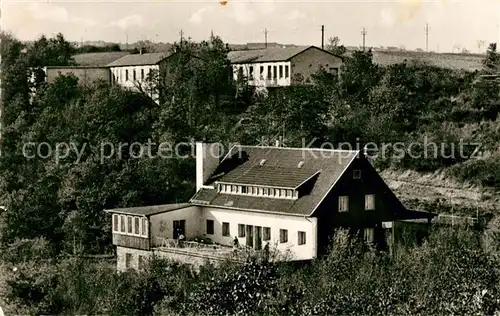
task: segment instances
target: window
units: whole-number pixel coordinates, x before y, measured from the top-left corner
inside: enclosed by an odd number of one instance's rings
[[[240,193],[247,194],[248,192],[248,187],[247,186],[243,186],[242,188],[242,192]]]
[[[265,66],[260,66],[260,78],[263,79],[264,67]]]
[[[300,161],[297,167],[300,168],[302,168],[305,162],[304,161]]]
[[[270,66],[268,66],[267,73],[267,78],[270,79],[271,79],[272,73],[272,67]]]
[[[293,191],[291,190],[286,190],[286,196],[287,198],[291,198],[293,193]]]
[[[134,232],[132,233],[139,235],[140,233],[140,218],[138,217],[134,217]]]
[[[269,189],[268,188],[264,188],[263,191],[264,193],[263,194],[264,196],[268,196],[269,194]]]
[[[125,217],[124,215],[120,215],[120,232],[121,232],[125,233],[126,231],[125,226],[126,222],[125,221]]]
[[[138,258],[138,266],[139,270],[143,270],[145,266],[146,262],[146,260],[145,256],[139,255]]]
[[[132,256],[132,254],[130,253],[126,253],[125,258],[125,266],[127,269],[131,268]]]
[[[245,225],[243,224],[238,224],[238,237],[245,237]]]
[[[269,227],[263,227],[263,239],[264,241],[268,241],[271,240],[271,228]]]
[[[128,81],[128,69],[126,69],[125,72],[125,81]]]
[[[348,203],[349,201],[348,196],[340,196],[339,199],[339,203],[338,208],[339,212],[347,212],[348,210]]]
[[[226,222],[225,222],[223,223],[222,224],[222,235],[225,236],[230,236],[230,224]]]
[[[133,73],[133,79],[135,82],[136,78],[136,71],[134,68]]]
[[[289,66],[287,65],[285,65],[285,78],[289,78]]]
[[[375,210],[375,195],[371,194],[367,195],[365,195],[365,210]]]
[[[232,187],[232,192],[236,193],[237,191],[237,187],[238,186],[234,185]]]
[[[277,79],[277,66],[273,66],[273,79]]]
[[[265,164],[267,160],[266,159],[262,159],[259,164],[261,166]]]
[[[361,179],[361,170],[353,170],[353,179]]]
[[[141,79],[144,80],[144,69],[141,69]]]
[[[131,216],[127,216],[127,233],[130,233],[131,235],[132,231],[132,218]]]
[[[286,195],[286,190],[285,189],[281,189],[280,191],[280,195],[281,197],[285,197]]]
[[[250,66],[249,69],[249,76],[252,77],[253,77],[253,69],[254,71],[253,66]]]
[[[147,238],[148,234],[148,222],[147,218],[143,218],[142,221],[142,236],[146,236]]]
[[[281,64],[279,67],[279,78],[283,78],[283,67]]]
[[[302,245],[306,244],[306,233],[302,231],[299,231],[298,234],[298,245]]]
[[[365,228],[364,231],[364,241],[368,243],[373,243],[374,241],[374,228]]]
[[[113,214],[113,230],[114,232],[118,232],[119,230],[119,216],[117,214]]]
[[[214,234],[214,221],[212,220],[207,220],[206,223],[206,233],[212,235]]]
[[[285,229],[280,229],[280,243],[287,243],[288,241],[288,231]]]

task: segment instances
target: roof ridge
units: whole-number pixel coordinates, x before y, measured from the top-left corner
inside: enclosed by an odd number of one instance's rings
[[[269,146],[249,145],[236,145],[233,147],[244,147],[255,148],[270,149],[291,150],[317,150],[321,151],[338,152],[348,152],[357,153],[361,152],[361,149],[357,150],[334,149],[322,148],[312,148],[292,147],[283,147]]]

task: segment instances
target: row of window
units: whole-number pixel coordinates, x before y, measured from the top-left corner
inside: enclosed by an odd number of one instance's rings
[[[349,210],[349,197],[347,196],[339,196],[338,205],[338,211],[341,212],[348,212]],[[366,211],[375,210],[375,195],[373,194],[367,194],[369,195],[365,195],[365,209]]]
[[[115,81],[128,81],[129,79],[129,70],[127,69],[119,69],[115,71],[113,71],[113,77]],[[144,69],[140,69],[140,80],[145,80],[146,76]],[[137,80],[137,76],[136,71],[134,68],[132,71],[132,80],[135,81]],[[152,69],[149,69],[148,75],[151,74]]]
[[[242,224],[238,224],[238,238],[245,238],[243,237],[254,238],[254,226]],[[262,241],[271,241],[271,227],[262,227]],[[206,220],[206,235],[213,235],[215,231],[214,228],[214,220]],[[280,229],[280,237],[279,239],[280,243],[288,243],[288,229]],[[230,237],[230,223],[226,222],[222,222],[222,236]],[[298,231],[298,245],[302,245],[306,244],[306,233],[302,231]]]
[[[298,198],[298,192],[294,190],[288,189],[283,189],[260,187],[234,185],[218,184],[218,192],[223,193],[242,194],[258,196],[264,196],[282,198],[287,198],[291,199]]]
[[[267,66],[267,79],[283,79],[283,78],[287,79],[290,77],[289,66],[290,65],[280,65],[278,66]],[[249,68],[248,77],[252,79],[256,79],[256,75],[254,72],[254,66],[250,65]],[[264,79],[264,72],[265,68],[264,66],[260,66],[259,77],[261,80]],[[244,72],[244,70],[243,66],[240,66],[238,70],[238,74],[239,76],[243,76]]]
[[[147,218],[142,217],[132,216],[113,214],[113,232],[123,234],[130,235],[148,237],[148,222]]]

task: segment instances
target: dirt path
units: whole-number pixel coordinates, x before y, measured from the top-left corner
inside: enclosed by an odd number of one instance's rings
[[[500,205],[500,194],[478,187],[465,183],[460,183],[446,178],[442,172],[424,174],[410,171],[404,171],[386,170],[381,173],[381,175],[388,185],[402,201],[414,199],[431,202],[438,200],[442,200],[450,204],[473,208],[479,207],[485,209],[498,209]]]

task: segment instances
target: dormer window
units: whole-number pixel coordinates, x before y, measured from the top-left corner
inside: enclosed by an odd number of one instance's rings
[[[297,191],[293,189],[281,188],[276,188],[259,186],[241,185],[233,185],[216,183],[216,188],[218,188],[218,193],[221,193],[237,195],[246,195],[253,196],[270,197],[284,199],[297,199],[299,195]]]
[[[265,164],[267,160],[266,159],[262,159],[259,164],[261,166]]]
[[[300,168],[302,168],[305,162],[304,161],[300,161],[297,167]]]

